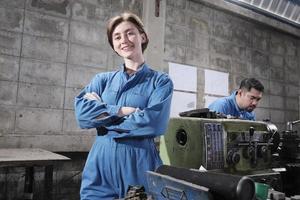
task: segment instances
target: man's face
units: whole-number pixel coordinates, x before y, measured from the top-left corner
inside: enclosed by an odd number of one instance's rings
[[[259,91],[253,88],[252,87],[250,91],[248,91],[245,89],[240,89],[238,90],[239,100],[239,106],[240,108],[245,110],[249,112],[251,112],[257,107],[258,103],[262,97],[262,92]]]

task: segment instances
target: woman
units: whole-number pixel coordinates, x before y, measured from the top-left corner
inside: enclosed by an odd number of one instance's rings
[[[147,189],[146,171],[158,168],[162,163],[155,146],[154,139],[155,137],[163,134],[166,130],[169,118],[171,100],[173,89],[173,84],[167,74],[161,73],[151,69],[145,62],[143,52],[146,48],[148,43],[148,38],[143,25],[139,17],[132,13],[126,12],[111,19],[108,24],[107,29],[107,35],[109,43],[115,52],[124,59],[124,63],[118,71],[97,74],[92,80],[75,99],[75,112],[78,123],[81,128],[96,128],[98,134],[88,156],[82,177],[81,192],[81,200],[92,199],[106,199],[123,198],[129,185],[142,185]]]

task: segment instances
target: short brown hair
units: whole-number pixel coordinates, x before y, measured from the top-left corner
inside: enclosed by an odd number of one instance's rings
[[[107,37],[110,45],[114,50],[113,45],[112,36],[114,29],[115,31],[116,26],[125,21],[128,21],[134,24],[140,33],[144,33],[146,37],[146,41],[142,44],[142,53],[146,49],[149,41],[148,37],[145,31],[143,23],[140,18],[136,15],[130,12],[127,11],[123,13],[112,18],[108,21],[107,28]]]

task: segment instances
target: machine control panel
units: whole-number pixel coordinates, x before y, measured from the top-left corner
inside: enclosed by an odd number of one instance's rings
[[[205,132],[205,136],[206,156],[206,168],[209,169],[223,169],[224,167],[224,150],[223,133],[223,129],[221,124],[219,123],[205,123],[204,126]]]
[[[227,136],[227,142],[226,140],[227,148],[226,163],[229,168],[238,169],[236,168],[245,169],[249,169],[262,168],[270,163],[271,159],[271,152],[270,147],[274,144],[270,140],[270,134],[266,131],[256,131],[255,128],[250,126],[249,130],[245,131],[233,132],[226,132]]]

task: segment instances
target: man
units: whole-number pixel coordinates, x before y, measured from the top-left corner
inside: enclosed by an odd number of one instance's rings
[[[248,120],[255,120],[255,114],[253,111],[257,106],[261,98],[264,91],[264,87],[261,82],[253,78],[247,78],[243,80],[242,79],[239,90],[233,92],[230,96],[218,99],[208,106],[210,110],[233,117]]]

